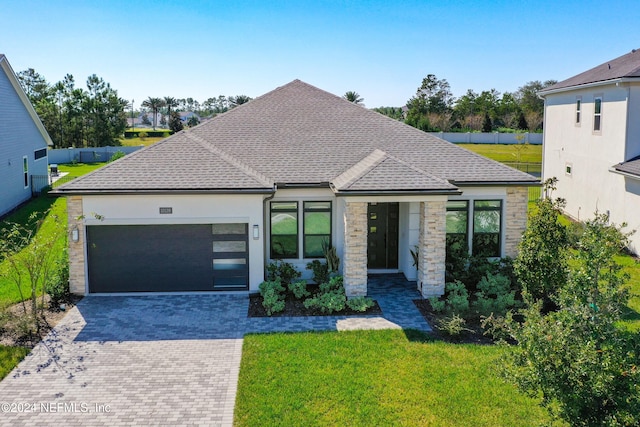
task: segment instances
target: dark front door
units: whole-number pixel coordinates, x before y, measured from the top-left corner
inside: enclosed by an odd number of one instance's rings
[[[399,203],[369,203],[368,208],[368,269],[398,269],[398,223]]]

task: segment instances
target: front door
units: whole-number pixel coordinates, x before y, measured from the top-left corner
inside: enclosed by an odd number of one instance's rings
[[[399,203],[369,203],[368,208],[368,269],[398,269],[398,233]]]

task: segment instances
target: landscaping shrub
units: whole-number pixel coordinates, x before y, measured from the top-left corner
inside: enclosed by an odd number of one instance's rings
[[[301,299],[310,295],[310,293],[307,289],[307,285],[305,280],[299,280],[288,285],[288,290],[292,293],[296,299]]]
[[[268,281],[274,281],[278,280],[284,285],[288,285],[297,279],[301,277],[301,273],[290,263],[278,260],[277,260],[267,265],[267,277]]]
[[[469,310],[469,295],[465,286],[465,284],[459,281],[455,281],[446,284],[445,288],[447,296],[446,299],[446,303],[448,310],[456,314],[466,314]]]
[[[480,315],[487,316],[491,314],[500,315],[505,315],[508,309],[516,307],[517,303],[515,297],[515,291],[511,290],[511,283],[508,277],[501,274],[494,274],[488,273],[477,285],[479,292],[476,293],[477,299],[472,306],[477,310]]]
[[[68,301],[70,296],[69,287],[69,268],[68,257],[65,255],[62,260],[60,260],[52,274],[48,279],[45,285],[45,292],[49,295],[50,299],[49,303],[51,308],[59,307],[61,303]]]
[[[334,291],[320,293],[318,296],[305,300],[304,305],[307,309],[316,309],[323,313],[328,314],[344,310],[346,303],[346,297],[343,291],[336,290],[332,290]]]
[[[263,307],[265,308],[267,315],[271,316],[273,313],[283,311],[285,307],[284,295],[285,289],[278,279],[273,281],[262,282],[259,286],[260,292],[263,298]]]
[[[312,270],[313,274],[312,279],[316,284],[324,283],[329,281],[329,274],[328,265],[325,263],[323,263],[319,260],[313,260],[313,262],[307,263],[306,267],[308,270]]]
[[[463,332],[468,331],[472,331],[464,326],[467,324],[465,319],[456,314],[453,315],[453,316],[442,319],[437,322],[437,326],[438,330],[452,337],[456,337],[460,336]]]
[[[437,297],[434,296],[434,297],[427,298],[432,308],[432,310],[436,313],[444,313],[446,308],[446,302]]]
[[[347,299],[346,303],[349,308],[354,311],[360,312],[364,312],[370,308],[374,305],[373,299],[366,297],[360,296],[362,297],[358,297]]]
[[[334,276],[327,282],[320,284],[319,289],[321,293],[326,293],[334,291],[340,291],[344,293],[343,276]]]
[[[119,150],[112,155],[108,163],[113,162],[123,157],[125,157],[125,153]]]

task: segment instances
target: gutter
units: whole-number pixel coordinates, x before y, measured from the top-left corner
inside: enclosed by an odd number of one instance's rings
[[[59,197],[70,195],[140,195],[177,194],[271,194],[275,193],[276,189],[231,189],[209,190],[205,189],[199,190],[195,190],[173,189],[170,188],[166,189],[149,190],[145,189],[137,190],[133,189],[123,190],[53,190],[47,194],[54,196]]]
[[[567,91],[600,86],[615,84],[639,82],[640,84],[640,78],[634,78],[622,77],[613,79],[595,82],[589,83],[580,84],[549,90],[542,90],[537,93],[539,97],[543,98],[548,95]]]
[[[450,190],[414,190],[416,191],[408,190],[378,190],[356,191],[339,191],[335,189],[332,189],[336,197],[345,196],[387,196],[391,195],[404,196],[438,195],[461,195],[463,192],[458,189]]]
[[[475,181],[471,182],[459,181],[453,181],[454,184],[460,186],[522,186],[529,186],[533,187],[543,185],[539,180],[537,181],[495,181],[479,182]]]
[[[613,167],[611,167],[610,169],[609,167],[609,172],[621,175],[625,177],[632,178],[630,179],[640,180],[640,176],[635,174],[630,173],[618,170]]]

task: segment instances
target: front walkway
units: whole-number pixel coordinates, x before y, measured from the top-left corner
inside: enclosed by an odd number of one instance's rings
[[[369,287],[371,296],[377,299],[383,311],[384,316],[338,316],[295,318],[247,318],[248,298],[242,295],[187,295],[86,297],[64,317],[56,327],[0,384],[0,426],[39,425],[78,425],[113,426],[137,424],[142,425],[190,425],[231,426],[242,350],[242,336],[251,332],[401,328],[413,328],[425,331],[430,330],[411,300],[420,297],[413,282],[408,282],[398,275],[370,276]]]

